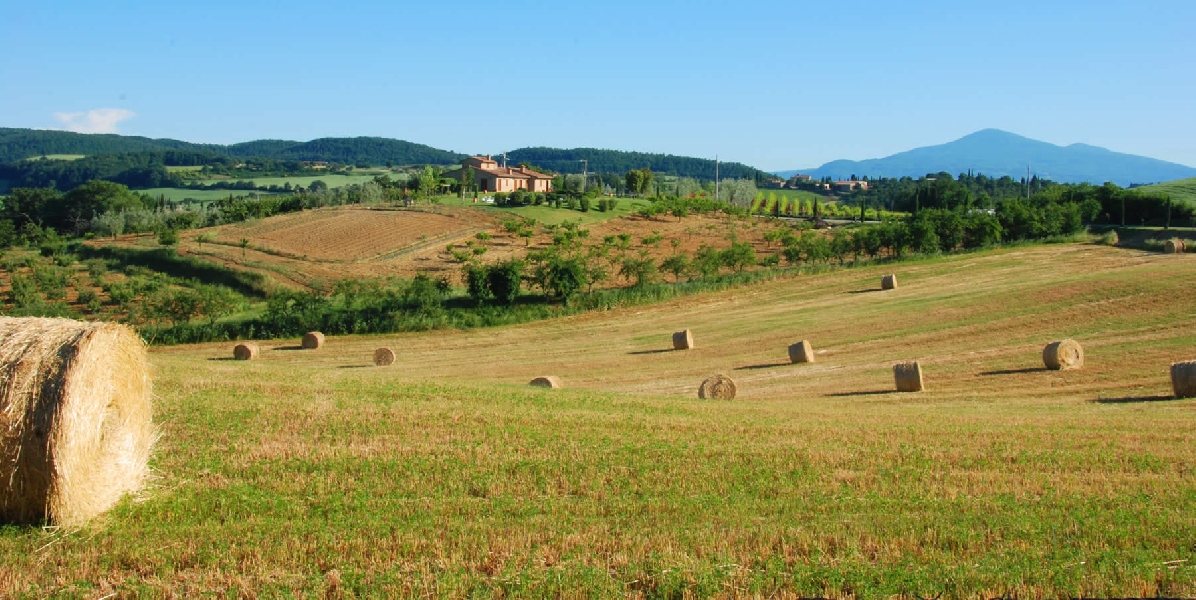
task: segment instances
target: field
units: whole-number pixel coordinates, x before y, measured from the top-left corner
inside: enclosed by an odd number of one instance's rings
[[[43,156],[35,156],[25,159],[31,161],[42,160],[51,160],[72,161],[84,158],[87,155],[77,154],[51,154]]]
[[[319,175],[264,177],[257,177],[251,178],[243,177],[231,178],[238,181],[251,181],[259,187],[278,186],[285,186],[288,182],[294,187],[308,187],[315,181],[320,180],[327,184],[329,188],[336,188],[356,184],[362,184],[373,180],[376,175],[342,175],[332,173]]]
[[[316,210],[283,215],[260,221],[226,225],[213,229],[216,241],[233,244],[244,238],[259,246],[264,246],[285,254],[307,256],[312,260],[348,262],[384,258],[389,254],[432,239],[453,239],[467,235],[476,227],[460,217],[421,211],[352,209]]]
[[[147,194],[155,198],[163,196],[172,201],[179,202],[190,199],[203,203],[207,203],[222,200],[231,196],[235,197],[244,196],[268,196],[272,193],[246,190],[228,190],[212,189],[198,190],[182,188],[151,188],[147,189],[134,190],[137,192]]]
[[[1159,192],[1169,194],[1174,201],[1187,202],[1185,203],[1196,205],[1196,178],[1191,178],[1158,184],[1144,187],[1139,189],[1145,192]]]
[[[229,343],[154,349],[159,441],[153,488],[83,531],[9,527],[0,530],[0,596],[434,596],[698,597],[725,596],[943,597],[1189,597],[1196,594],[1196,400],[1171,401],[1166,367],[1175,360],[1196,358],[1196,298],[1190,290],[1196,259],[1083,244],[1032,246],[795,276],[719,293],[508,328],[330,339],[320,351],[292,351],[297,341],[268,342],[260,361],[233,363]],[[1063,336],[1078,339],[1088,352],[1084,370],[1057,373],[1041,369],[1041,346]],[[891,364],[911,357],[923,361],[928,392],[893,394]],[[735,402],[699,401],[694,392],[701,379],[718,371],[734,376],[741,394]],[[808,338],[818,353],[815,365],[787,365],[785,347]],[[697,349],[669,352],[669,333],[691,327]],[[401,357],[390,369],[370,366],[372,349],[386,345]],[[545,373],[562,377],[564,390],[530,390],[525,382]],[[886,272],[898,274],[899,290],[875,291]]]

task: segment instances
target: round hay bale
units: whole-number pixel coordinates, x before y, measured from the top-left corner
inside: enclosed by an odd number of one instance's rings
[[[111,508],[124,494],[142,489],[146,476],[148,458],[156,436],[152,420],[150,375],[145,343],[128,327],[107,323],[85,323],[67,319],[0,318],[0,522],[30,524],[46,521],[54,525],[77,526]]]
[[[562,386],[559,378],[555,376],[545,376],[541,377],[538,377],[532,380],[529,384],[530,386],[557,389],[561,388]]]
[[[1170,372],[1174,394],[1176,398],[1196,398],[1196,361],[1186,361],[1172,364]]]
[[[897,289],[897,282],[895,274],[890,274],[882,277],[882,290],[890,290]]]
[[[698,390],[698,397],[701,399],[708,399],[731,400],[735,398],[737,393],[737,387],[733,380],[728,376],[721,374],[716,374],[703,381]]]
[[[255,343],[249,342],[245,342],[237,345],[234,349],[234,358],[237,360],[251,360],[257,358],[260,352],[260,347]]]
[[[695,348],[692,332],[687,329],[682,331],[674,333],[672,336],[673,346],[674,350],[685,350]]]
[[[373,356],[374,364],[377,366],[388,366],[394,363],[396,359],[395,353],[390,348],[384,347],[376,349]]]
[[[898,363],[893,366],[896,388],[897,392],[920,392],[925,390],[922,369],[917,361],[905,361],[907,362]]]
[[[1167,240],[1164,244],[1163,251],[1168,254],[1182,253],[1186,252],[1186,244],[1183,240],[1176,238]]]
[[[303,337],[301,343],[302,348],[307,349],[319,349],[324,345],[325,337],[321,332],[308,332]]]
[[[1069,370],[1082,368],[1084,364],[1084,353],[1080,344],[1073,340],[1068,339],[1050,343],[1044,348],[1042,358],[1046,368],[1054,370]]]
[[[815,362],[814,352],[811,343],[803,339],[801,342],[788,346],[788,352],[791,363],[811,363]]]

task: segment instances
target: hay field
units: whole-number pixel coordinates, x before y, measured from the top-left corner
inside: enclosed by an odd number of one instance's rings
[[[226,225],[213,229],[217,241],[236,244],[244,237],[256,246],[265,246],[289,255],[306,256],[312,260],[335,261],[356,261],[374,259],[429,239],[447,236],[456,237],[467,235],[476,225],[457,216],[420,211],[393,211],[350,208],[313,210],[281,215],[264,220]]]
[[[322,351],[294,351],[298,339],[265,343],[258,361],[232,362],[230,343],[153,350],[162,439],[152,465],[159,476],[151,491],[82,532],[0,529],[0,595],[230,595],[683,597],[736,596],[933,597],[1192,596],[1196,591],[1196,400],[1169,401],[1168,365],[1196,357],[1196,297],[1189,293],[1196,259],[1073,243],[1023,247],[797,277],[649,306],[498,329],[329,339]],[[1042,345],[1064,337],[1085,345],[1085,369],[1059,372],[1042,370]],[[928,392],[893,394],[892,364],[908,358],[923,364]],[[717,371],[735,378],[739,398],[732,402],[698,401],[696,386]],[[788,364],[786,346],[807,338],[818,352],[815,364]],[[672,331],[693,329],[696,349],[669,352]],[[540,375],[559,375],[566,390],[529,389],[525,383]],[[398,352],[394,366],[372,367],[372,351],[386,345]],[[899,275],[900,290],[875,292],[886,271]]]

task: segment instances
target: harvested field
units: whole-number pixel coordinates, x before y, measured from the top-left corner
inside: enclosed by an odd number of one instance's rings
[[[337,353],[286,352],[293,340],[264,343],[258,361],[227,361],[228,343],[153,349],[163,435],[153,467],[161,479],[141,502],[122,502],[95,531],[0,528],[0,596],[206,595],[235,589],[245,596],[527,596],[1184,597],[1196,595],[1196,516],[1196,400],[1172,400],[1168,368],[1175,361],[1194,359],[1196,299],[1189,290],[1196,259],[1080,244],[1031,246],[801,276],[653,305],[496,329],[337,338]],[[1046,371],[1040,362],[1043,344],[1068,337],[1085,345],[1086,367],[1078,371]],[[911,357],[923,364],[930,386],[920,394],[894,394],[892,364]],[[720,371],[736,380],[735,402],[696,400],[695,384]],[[818,363],[791,365],[784,351],[797,335],[817,340]],[[702,344],[690,352],[668,352],[668,334],[686,327],[701,333]],[[402,349],[403,359],[385,370],[371,367],[371,353],[382,345]],[[868,292],[887,271],[901,275],[901,295]],[[569,387],[546,392],[526,385],[544,372],[559,375]]]
[[[396,251],[405,249],[430,239],[468,235],[478,225],[456,216],[420,211],[349,209],[324,209],[282,215],[255,222],[226,225],[214,230],[218,242],[236,245],[245,237],[255,247],[264,247],[280,254],[312,261],[350,262],[378,259]]]

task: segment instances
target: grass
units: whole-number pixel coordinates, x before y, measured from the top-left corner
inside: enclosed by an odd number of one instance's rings
[[[510,208],[502,208],[480,203],[474,204],[471,196],[463,201],[457,196],[440,196],[438,200],[442,205],[453,206],[465,206],[477,208],[499,215],[510,215],[533,219],[544,224],[559,224],[565,221],[581,222],[584,226],[634,214],[642,207],[650,205],[651,201],[644,199],[618,198],[616,208],[612,211],[602,212],[593,207],[587,212],[562,207],[558,209],[547,205]]]
[[[74,161],[84,158],[87,155],[78,154],[51,154],[47,155],[33,156],[25,159],[29,161],[48,160]]]
[[[1140,190],[1149,193],[1165,193],[1170,195],[1173,201],[1187,203],[1191,205],[1196,205],[1196,177],[1187,179],[1179,180],[1142,187]]]
[[[0,528],[0,596],[317,596],[745,596],[966,597],[1191,596],[1196,593],[1196,470],[1196,401],[1168,401],[1167,365],[1194,353],[1196,298],[1189,292],[1196,256],[1164,256],[1088,244],[1026,246],[796,277],[646,306],[497,329],[330,339],[318,353],[281,350],[297,342],[266,343],[261,360],[234,364],[229,343],[153,350],[160,443],[152,464],[158,480],[138,502],[127,501],[94,526],[81,531]],[[1073,372],[1040,371],[1041,346],[1064,336],[1085,344],[1087,367]],[[926,369],[927,393],[892,395],[892,363],[917,357]],[[697,383],[716,371],[735,377],[741,398],[731,403],[696,400]],[[810,339],[819,355],[815,365],[788,365],[784,348],[798,339]],[[686,327],[695,331],[697,349],[670,353],[669,334]],[[373,348],[401,348],[399,362],[386,369],[369,366]],[[529,390],[526,381],[547,373],[562,377],[566,390]],[[893,292],[874,291],[885,272],[897,272],[903,287]]]
[[[294,176],[260,177],[236,177],[230,180],[235,181],[253,181],[258,187],[275,185],[282,186],[289,183],[294,187],[300,186],[307,188],[313,181],[320,180],[327,184],[329,188],[345,187],[349,185],[365,183],[374,180],[374,174],[351,175],[329,174]]]
[[[204,203],[218,201],[230,197],[251,196],[255,195],[266,196],[273,195],[269,192],[262,192],[243,190],[222,190],[218,189],[200,190],[181,188],[149,188],[151,189],[136,190],[140,193],[144,193],[156,198],[163,196],[172,201],[179,202],[189,199]]]

